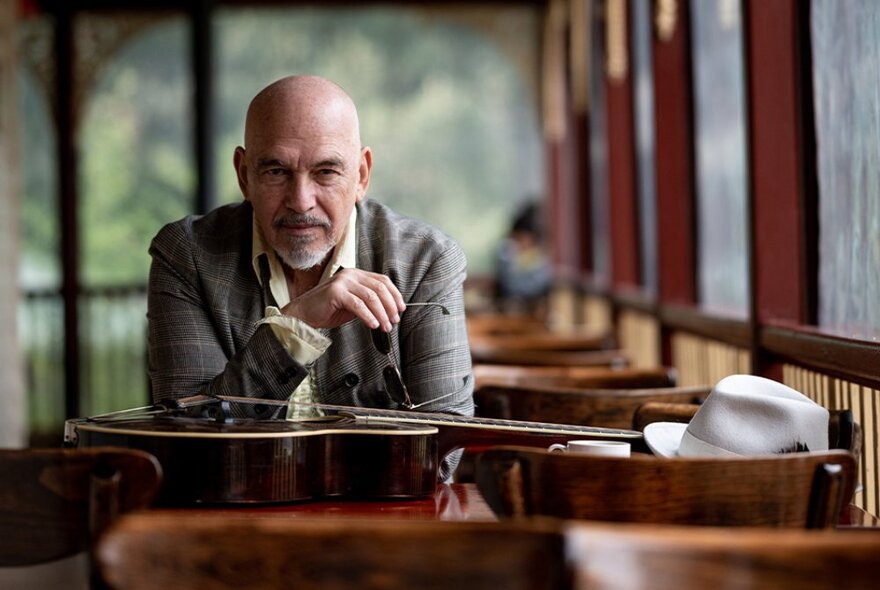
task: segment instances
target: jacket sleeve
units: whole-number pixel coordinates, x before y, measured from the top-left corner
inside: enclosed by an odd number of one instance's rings
[[[285,400],[307,374],[307,369],[295,361],[276,338],[268,324],[255,328],[255,319],[245,320],[234,315],[248,315],[241,302],[222,305],[217,302],[223,293],[241,293],[234,276],[230,279],[230,269],[199,262],[193,239],[184,224],[172,224],[162,229],[150,246],[151,264],[148,297],[149,368],[152,398],[156,401],[200,394],[243,396]],[[234,323],[242,334],[235,334]],[[240,406],[236,413],[245,414]],[[258,296],[255,306],[261,306]]]
[[[402,318],[399,344],[403,377],[415,405],[424,404],[418,410],[448,413],[463,416],[474,416],[472,366],[465,319],[463,288],[466,272],[466,258],[459,246],[454,244],[439,255],[430,265],[411,296],[411,302],[434,302],[442,304],[450,313],[446,315],[437,307],[413,307],[406,310]],[[441,480],[450,477],[461,456],[461,451],[449,454],[441,467]]]

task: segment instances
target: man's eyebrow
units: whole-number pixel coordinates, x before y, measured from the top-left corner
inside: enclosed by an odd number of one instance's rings
[[[263,168],[277,166],[286,166],[286,162],[280,159],[274,158],[265,158],[257,160],[257,168]]]
[[[334,157],[330,157],[322,160],[312,165],[312,168],[345,168],[345,163],[342,158]]]

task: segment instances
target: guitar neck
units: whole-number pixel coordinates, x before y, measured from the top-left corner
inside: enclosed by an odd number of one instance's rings
[[[411,424],[431,425],[437,427],[440,433],[441,456],[457,448],[466,448],[470,450],[479,450],[496,445],[519,445],[544,447],[577,439],[622,441],[631,443],[635,450],[642,450],[644,444],[641,432],[628,430],[576,425],[457,416],[449,414],[405,411],[319,404],[315,405],[325,411],[349,415],[359,422],[397,422]]]

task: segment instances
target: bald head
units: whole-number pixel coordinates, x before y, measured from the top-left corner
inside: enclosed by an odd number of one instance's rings
[[[326,264],[330,253],[344,234],[353,209],[364,197],[368,189],[372,164],[372,150],[361,146],[357,111],[351,97],[337,85],[325,79],[311,76],[291,76],[277,81],[265,88],[252,100],[247,113],[245,127],[245,145],[235,148],[234,163],[243,197],[253,205],[255,220],[264,238],[289,269],[306,270]]]
[[[348,139],[356,150],[361,147],[357,109],[351,97],[338,85],[326,79],[315,76],[289,76],[272,83],[255,96],[248,109],[245,126],[245,149],[266,134],[292,133],[305,138],[330,132]]]

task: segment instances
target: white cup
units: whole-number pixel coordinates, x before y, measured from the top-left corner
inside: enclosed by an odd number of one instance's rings
[[[631,448],[629,443],[621,441],[579,440],[567,441],[567,444],[555,444],[548,447],[548,451],[588,455],[595,456],[624,457],[629,457],[631,452]]]

